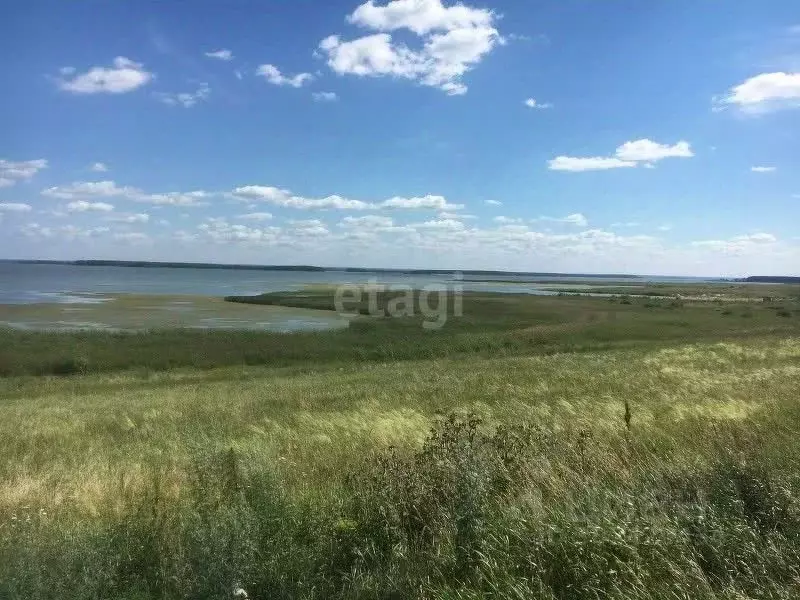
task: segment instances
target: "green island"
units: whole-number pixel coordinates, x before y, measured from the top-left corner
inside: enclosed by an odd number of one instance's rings
[[[195,322],[165,318],[167,303],[185,302],[207,315],[262,323],[281,310],[320,320],[335,318],[336,292],[327,286],[229,299],[122,297],[86,308],[83,321],[122,319],[114,330],[0,331],[0,598],[216,599],[237,597],[265,599],[694,599],[797,598],[800,594],[800,299],[797,285],[646,284],[636,293],[628,285],[606,288],[609,297],[504,293],[464,292],[461,317],[451,316],[438,328],[423,327],[426,315],[391,316],[392,290],[353,302],[346,328],[295,332],[188,328]],[[4,307],[1,320],[57,319],[54,307]],[[455,298],[447,296],[442,308],[455,313]],[[411,295],[412,309],[423,301],[418,290]],[[141,317],[114,316],[139,311]]]

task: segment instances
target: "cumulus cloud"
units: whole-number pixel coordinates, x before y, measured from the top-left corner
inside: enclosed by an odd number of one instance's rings
[[[751,171],[757,173],[771,173],[777,171],[777,168],[773,166],[753,166],[752,168],[751,166]]]
[[[483,203],[489,206],[501,206],[502,204],[503,203],[497,200],[492,199],[488,200],[487,200]]]
[[[288,190],[268,186],[250,185],[234,189],[230,196],[236,199],[254,202],[262,202],[285,208],[292,208],[308,210],[314,209],[323,210],[329,209],[352,210],[365,210],[373,207],[368,203],[356,200],[347,199],[337,195],[332,195],[324,198],[316,199],[306,198],[294,195]]]
[[[501,225],[519,224],[524,222],[524,220],[520,218],[515,218],[504,216],[497,216],[493,218],[493,222],[497,223]]]
[[[293,76],[285,76],[278,68],[271,64],[264,64],[257,67],[256,74],[263,77],[271,84],[281,86],[287,86],[299,88],[313,80],[313,75],[309,73],[300,73]]]
[[[29,212],[33,209],[30,205],[23,203],[16,203],[0,202],[0,213],[7,213],[11,212],[16,213]]]
[[[190,207],[203,206],[207,205],[206,199],[210,198],[214,194],[201,190],[186,192],[176,192],[145,194],[139,194],[130,198],[135,201],[157,205],[161,205]]]
[[[673,145],[661,144],[648,139],[639,140],[626,142],[617,148],[614,157],[579,157],[559,156],[549,161],[548,165],[550,170],[574,172],[636,167],[642,164],[646,166],[652,166],[659,161],[668,158],[692,158],[694,154],[689,143],[685,141],[680,141]]]
[[[533,222],[548,222],[559,223],[581,227],[585,227],[588,226],[588,220],[582,213],[574,213],[562,218],[543,216],[533,220]]]
[[[394,197],[379,203],[375,203],[345,198],[338,195],[332,195],[322,198],[310,198],[294,195],[291,191],[271,186],[250,185],[234,189],[230,194],[231,198],[251,202],[262,202],[281,207],[308,210],[365,210],[388,209],[425,210],[436,210],[441,211],[462,209],[464,205],[450,204],[443,196],[428,195],[421,197]]]
[[[235,218],[246,220],[259,221],[264,221],[269,220],[273,218],[272,214],[268,212],[254,212],[239,215]]]
[[[665,144],[660,144],[647,139],[636,140],[638,141],[627,142],[620,146],[616,151],[616,157],[623,161],[646,162],[652,163],[667,158],[689,158],[694,156],[689,143],[685,141],[681,141],[672,146]]]
[[[445,197],[437,195],[427,195],[423,197],[413,197],[409,198],[399,197],[393,197],[377,205],[381,208],[392,209],[429,210],[445,211],[454,210],[459,210],[465,207],[460,204],[454,204],[448,203]]]
[[[44,226],[38,223],[34,222],[19,227],[18,231],[27,237],[38,239],[62,238],[68,241],[91,238],[106,234],[111,230],[107,227],[103,227],[83,228],[72,225],[67,225],[59,227],[54,227]]]
[[[153,74],[145,70],[142,64],[121,56],[114,59],[111,67],[93,67],[85,73],[79,73],[70,78],[68,77],[75,71],[61,71],[63,78],[56,80],[59,88],[64,91],[76,94],[90,94],[103,93],[118,94],[131,92],[149,83],[154,78]]]
[[[48,161],[45,159],[39,159],[24,161],[11,161],[0,158],[0,187],[9,187],[20,181],[28,180],[35,176],[39,171],[48,167]]]
[[[119,232],[112,235],[116,241],[130,243],[139,243],[146,242],[150,241],[150,237],[146,234],[141,232]]]
[[[51,187],[42,191],[42,195],[53,198],[71,200],[98,198],[108,198],[119,197],[138,202],[147,203],[156,205],[191,206],[202,206],[207,203],[203,201],[214,194],[202,190],[187,192],[147,193],[137,188],[124,186],[120,187],[113,181],[100,181],[98,182],[74,182],[68,185]]]
[[[86,212],[90,211],[97,212],[109,212],[114,210],[114,206],[110,204],[102,202],[90,202],[83,200],[77,200],[79,201],[74,201],[67,204],[66,209],[69,212]]]
[[[726,240],[704,240],[692,242],[691,246],[721,253],[739,255],[761,250],[765,246],[770,247],[778,242],[777,237],[769,233],[756,233],[752,234],[739,236]]]
[[[236,224],[230,224],[227,220],[220,218],[210,219],[198,226],[199,236],[217,243],[226,243],[231,242],[261,244],[272,244],[277,242],[280,229],[276,227],[260,228]],[[178,231],[175,236],[182,241],[190,241],[197,238],[188,232]]]
[[[312,97],[315,101],[320,102],[334,102],[338,100],[338,95],[334,92],[312,92]]]
[[[165,104],[172,106],[181,106],[185,108],[189,108],[194,106],[199,102],[207,100],[210,95],[211,90],[207,83],[201,83],[197,89],[193,92],[172,93],[162,92],[156,92],[154,95],[156,99]]]
[[[390,228],[394,226],[393,218],[379,215],[367,215],[360,217],[345,217],[339,224],[340,227],[351,228],[381,229]]]
[[[458,220],[450,219],[434,219],[428,221],[412,225],[410,226],[415,229],[419,229],[423,230],[427,229],[442,230],[462,230],[466,227],[464,223]]]
[[[206,57],[213,58],[224,61],[231,61],[234,57],[232,51],[228,49],[219,49],[221,50],[206,52],[204,53]]]
[[[491,10],[472,8],[459,3],[446,8],[440,0],[392,0],[382,7],[370,0],[355,9],[348,19],[351,24],[377,32],[345,42],[339,35],[331,35],[320,42],[319,51],[327,60],[328,65],[335,73],[374,77],[389,76],[414,81],[422,85],[438,88],[450,95],[464,94],[468,90],[461,78],[498,45],[505,42],[495,27],[496,16]],[[417,47],[413,48],[393,38],[391,32],[410,32],[417,37]]]
[[[733,106],[747,112],[755,113],[793,107],[800,107],[800,73],[775,72],[756,75],[731,88],[725,96],[713,99],[715,109],[720,110]]]
[[[529,108],[536,109],[547,109],[552,108],[552,104],[548,103],[542,103],[533,98],[529,98],[524,101],[524,105]]]
[[[89,170],[95,172],[106,172],[110,169],[108,167],[105,163],[99,162],[95,162],[90,166]]]
[[[629,228],[640,227],[642,223],[636,222],[617,222],[610,225],[611,228]]]
[[[146,213],[130,213],[128,214],[115,215],[107,218],[106,221],[127,224],[142,224],[150,222],[150,215]]]
[[[330,233],[327,227],[322,221],[315,219],[311,219],[309,220],[295,220],[288,223],[292,235],[303,237],[315,237],[326,236]]]
[[[608,157],[590,157],[584,158],[564,156],[559,156],[549,161],[548,165],[550,170],[575,172],[599,170],[605,170],[619,168],[629,168],[638,166],[635,162],[629,161],[624,161],[618,158]]]
[[[468,220],[477,219],[477,216],[470,214],[451,212],[445,211],[438,214],[438,218],[443,219],[453,219]]]
[[[55,198],[68,200],[85,197],[108,197],[125,196],[130,197],[141,192],[135,188],[117,186],[115,181],[108,181],[88,182],[77,182],[64,186],[56,186],[42,190],[42,195]]]

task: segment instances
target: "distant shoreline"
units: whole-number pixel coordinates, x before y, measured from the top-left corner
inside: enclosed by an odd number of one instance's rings
[[[99,260],[71,260],[0,259],[0,263],[65,265],[74,266],[89,266],[157,268],[185,268],[297,272],[318,272],[383,273],[425,275],[444,275],[458,272],[466,276],[505,276],[528,277],[565,277],[591,279],[637,280],[647,278],[641,275],[611,273],[601,274],[544,272],[532,272],[489,270],[426,269],[372,268],[350,267],[324,267],[309,265],[268,265],[180,262],[151,261]],[[721,282],[773,283],[800,284],[800,276],[772,276],[757,275],[741,278],[709,278],[717,279]]]

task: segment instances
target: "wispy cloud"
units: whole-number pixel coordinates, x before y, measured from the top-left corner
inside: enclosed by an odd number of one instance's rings
[[[232,51],[228,49],[221,49],[216,51],[206,52],[204,53],[206,57],[212,58],[224,61],[231,61],[234,57]]]

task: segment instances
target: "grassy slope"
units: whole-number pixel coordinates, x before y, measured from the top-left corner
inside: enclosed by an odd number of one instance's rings
[[[450,331],[428,332],[390,320],[367,321],[351,331],[318,336],[191,335],[178,332],[124,338],[69,334],[63,338],[26,334],[15,339],[19,373],[67,354],[67,343],[77,343],[91,373],[69,377],[13,376],[0,381],[0,598],[230,598],[233,585],[240,584],[255,598],[795,598],[800,592],[800,480],[799,348],[795,318],[780,318],[767,306],[737,307],[726,316],[717,307],[650,308],[581,298],[520,299],[482,297]],[[233,349],[243,342],[282,346],[272,366],[247,366]],[[185,368],[108,371],[128,366],[211,365],[214,359],[231,366],[200,370]],[[199,363],[177,361],[190,339]],[[437,426],[436,415],[452,411],[465,416]],[[168,355],[148,364],[147,349]],[[633,418],[630,431],[624,424],[626,402]],[[367,346],[358,354],[348,346],[358,340]],[[596,344],[619,347],[595,352]]]

